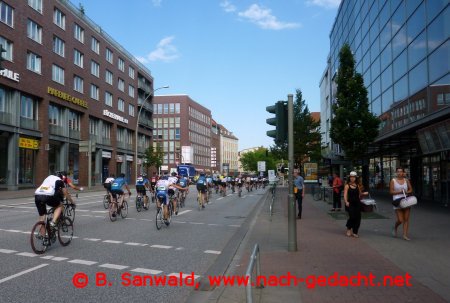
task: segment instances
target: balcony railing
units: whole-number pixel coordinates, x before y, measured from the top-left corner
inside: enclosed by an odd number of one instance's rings
[[[64,128],[61,126],[53,125],[49,125],[49,133],[53,135],[64,136]]]
[[[146,110],[150,112],[153,113],[153,106],[149,101],[148,99],[144,104],[145,111]],[[138,100],[138,105],[141,106],[142,106],[144,99],[139,97]]]
[[[152,129],[154,128],[154,124],[153,121],[146,119],[142,119],[142,117],[139,121],[139,124],[147,127]]]
[[[7,112],[0,112],[0,122],[1,124],[5,124],[12,125],[12,114]]]
[[[110,146],[111,145],[111,141],[110,138],[102,138],[102,143],[105,145],[109,145]]]
[[[125,149],[127,148],[127,144],[125,142],[121,141],[116,141],[117,143],[117,148],[121,148]]]
[[[91,142],[95,143],[100,142],[101,142],[101,139],[96,135],[90,134],[90,138]]]
[[[76,130],[71,130],[70,128],[69,133],[69,137],[75,139],[80,139],[80,131]]]
[[[23,117],[20,117],[20,127],[23,128],[35,130],[38,130],[38,121],[36,120],[31,119]]]

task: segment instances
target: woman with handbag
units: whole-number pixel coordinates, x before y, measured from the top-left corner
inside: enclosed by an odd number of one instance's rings
[[[351,171],[349,176],[348,181],[344,188],[344,198],[346,209],[348,210],[349,218],[346,225],[347,229],[346,235],[349,237],[354,236],[352,237],[358,238],[358,231],[360,226],[361,220],[361,207],[362,209],[361,200],[362,195],[368,195],[368,192],[363,192],[363,187],[358,182],[357,178],[357,174],[355,171]]]
[[[402,167],[398,167],[396,171],[397,177],[392,179],[390,183],[390,193],[393,197],[393,201],[403,198],[407,195],[412,193],[413,191],[410,181],[405,177],[405,171]],[[397,230],[399,226],[403,224],[403,239],[409,242],[410,238],[408,236],[409,223],[410,213],[411,207],[404,208],[393,206],[396,214],[396,220],[395,224],[392,229],[392,236],[395,237],[397,236]]]

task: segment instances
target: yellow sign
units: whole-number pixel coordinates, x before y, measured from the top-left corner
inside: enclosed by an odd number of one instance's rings
[[[48,94],[52,95],[61,99],[72,103],[78,105],[87,109],[88,107],[88,105],[86,101],[72,96],[69,94],[65,93],[53,88],[49,87],[48,88]]]
[[[20,137],[19,140],[19,147],[22,148],[29,149],[33,149],[37,150],[39,149],[39,145],[40,141],[38,140],[27,138]]]
[[[304,163],[304,170],[305,182],[317,182],[318,178],[318,164],[316,163]]]

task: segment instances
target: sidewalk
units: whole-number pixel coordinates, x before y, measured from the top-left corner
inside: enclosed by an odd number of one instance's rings
[[[311,195],[306,195],[303,204],[303,218],[297,221],[297,252],[287,252],[287,188],[278,188],[274,214],[270,222],[267,202],[261,209],[253,226],[243,244],[243,253],[236,256],[236,261],[230,265],[230,269],[227,275],[244,275],[248,264],[250,255],[255,243],[259,243],[261,255],[261,274],[265,277],[286,275],[289,271],[292,275],[305,278],[312,275],[329,277],[336,273],[341,276],[365,275],[374,274],[376,283],[382,281],[384,276],[403,276],[407,273],[412,276],[410,282],[413,286],[377,286],[373,287],[365,286],[334,287],[327,286],[308,289],[304,282],[298,286],[280,287],[253,288],[253,302],[349,302],[353,301],[393,303],[410,302],[450,302],[449,290],[450,286],[450,259],[447,254],[450,241],[447,235],[450,225],[448,210],[417,206],[412,211],[410,233],[412,241],[408,242],[390,235],[394,214],[388,197],[373,197],[377,200],[378,208],[377,213],[387,218],[381,219],[362,219],[359,239],[345,237],[345,220],[335,220],[327,213],[331,206],[322,201],[313,201]],[[246,302],[245,287],[219,287],[215,291],[216,302],[225,303]]]

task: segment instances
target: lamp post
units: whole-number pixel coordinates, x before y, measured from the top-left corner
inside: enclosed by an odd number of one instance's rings
[[[169,87],[170,86],[166,85],[153,90],[149,94],[142,102],[141,106],[138,112],[136,123],[135,138],[135,169],[136,179],[138,175],[138,134],[139,124],[139,120],[141,113],[146,101],[158,90],[160,89],[169,88]]]

